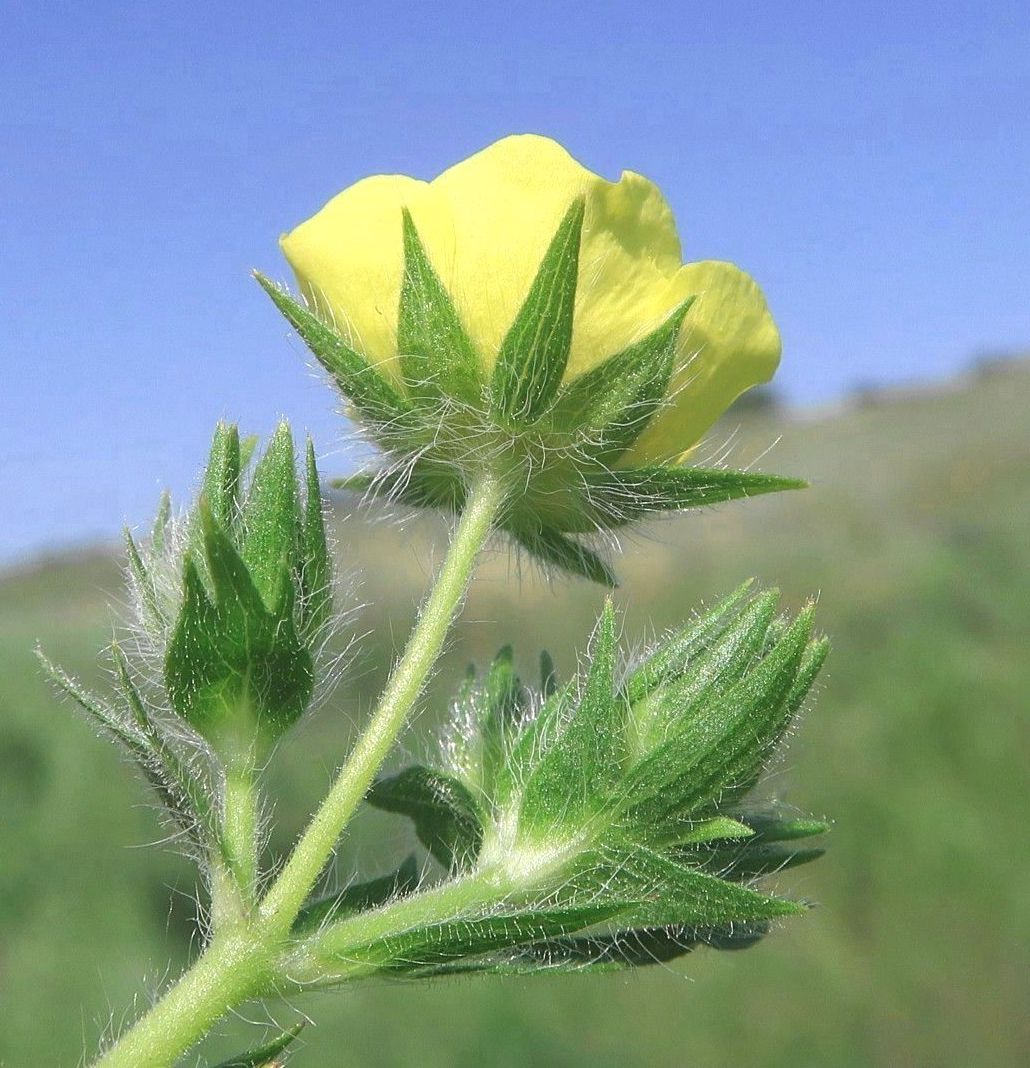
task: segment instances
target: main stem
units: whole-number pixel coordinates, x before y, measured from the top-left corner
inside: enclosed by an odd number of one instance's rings
[[[452,538],[448,553],[371,719],[279,875],[260,904],[256,918],[214,942],[163,998],[97,1061],[97,1068],[164,1068],[198,1041],[223,1014],[264,990],[270,981],[267,961],[287,937],[292,923],[334,850],[338,840],[408,718],[435,665],[451,625],[465,597],[479,553],[487,540],[505,495],[500,479],[487,471],[472,488]]]
[[[488,473],[473,488],[456,529],[447,556],[375,712],[329,792],[303,834],[281,874],[266,895],[259,909],[262,919],[273,928],[288,929],[333,852],[342,831],[351,818],[404,725],[439,656],[451,624],[465,597],[477,557],[489,534],[504,495],[500,482]]]

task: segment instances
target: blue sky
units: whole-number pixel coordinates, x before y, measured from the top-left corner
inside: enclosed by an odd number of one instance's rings
[[[662,5],[642,3],[394,4],[313,3],[96,3],[12,3],[0,15],[0,202],[4,218],[0,248],[0,410],[6,441],[0,468],[0,559],[116,533],[122,523],[145,523],[162,486],[187,494],[216,419],[227,416],[265,434],[281,413],[314,434],[327,471],[343,471],[352,463],[332,401],[247,273],[253,265],[286,278],[276,238],[345,186],[368,173],[397,171],[427,177],[508,132],[535,131],[556,137],[587,165],[610,178],[629,167],[660,183],[679,218],[687,258],[735,259],[761,281],[785,336],[780,390],[803,404],[832,398],[854,384],[939,377],[963,366],[974,353],[1030,345],[1030,18],[1023,3]]]

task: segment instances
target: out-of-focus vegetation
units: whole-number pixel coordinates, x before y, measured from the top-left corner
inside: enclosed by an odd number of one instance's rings
[[[746,953],[697,952],[676,965],[611,976],[454,980],[432,986],[377,984],[303,1001],[318,1025],[306,1031],[296,1065],[353,1066],[719,1066],[1018,1065],[1030,1058],[1030,896],[1026,836],[1030,653],[1030,368],[1016,362],[947,389],[893,396],[866,393],[861,405],[801,420],[763,404],[739,414],[730,457],[744,465],[781,438],[759,467],[813,479],[810,491],[739,503],[629,536],[620,566],[625,642],[635,645],[751,575],[781,586],[792,608],[811,592],[820,594],[819,623],[835,640],[824,683],[767,790],[804,810],[836,819],[827,857],[778,881],[819,906]],[[93,656],[116,622],[105,603],[121,596],[117,561],[99,554],[55,561],[8,575],[0,584],[0,1059],[5,1066],[75,1065],[105,1027],[118,1026],[145,976],[154,988],[186,958],[196,888],[189,866],[151,844],[163,834],[142,786],[105,741],[46,689],[30,653],[37,637],[55,659],[102,686]],[[380,685],[443,543],[443,523],[430,520],[370,527],[356,510],[339,523],[339,560],[363,577],[357,631],[368,632],[335,697],[280,750],[271,769],[279,797],[272,850],[285,848],[318,797]],[[410,753],[428,744],[445,694],[471,659],[483,660],[512,637],[527,672],[544,645],[568,671],[594,620],[602,594],[579,583],[548,583],[499,554],[484,567],[423,715],[405,740]],[[412,845],[403,820],[367,812],[341,852],[338,875],[378,871]],[[207,1049],[230,1053],[255,1033],[234,1020]],[[724,425],[705,459],[712,459],[735,428]],[[296,1018],[286,1007],[275,1006],[280,1023]]]

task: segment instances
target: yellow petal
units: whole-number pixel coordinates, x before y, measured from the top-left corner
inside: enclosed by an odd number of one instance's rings
[[[401,207],[409,207],[426,249],[488,371],[523,301],[557,227],[575,196],[584,197],[585,209],[573,339],[566,379],[576,377],[651,332],[687,295],[699,295],[680,334],[680,358],[669,403],[638,440],[626,463],[669,459],[692,447],[740,392],[771,377],[779,360],[780,338],[756,283],[729,263],[707,262],[681,266],[680,244],[671,210],[658,188],[642,176],[625,171],[618,182],[608,182],[582,166],[559,143],[534,134],[504,138],[447,170],[430,183],[402,176],[376,176],[356,183],[281,240],[305,296],[364,354],[397,375],[397,311],[403,271]]]
[[[396,374],[398,305],[403,271],[401,207],[412,206],[427,198],[428,183],[398,175],[383,175],[363,179],[331,200],[320,212],[281,238],[280,244],[295,273],[304,296],[356,349]]]
[[[628,465],[668,460],[693,447],[726,409],[744,391],[771,378],[779,363],[782,341],[759,288],[751,278],[732,264],[716,261],[705,261],[682,266],[669,286],[671,307],[692,294],[698,295],[682,327],[679,340],[679,363],[671,384],[668,405],[662,409],[620,463]]]

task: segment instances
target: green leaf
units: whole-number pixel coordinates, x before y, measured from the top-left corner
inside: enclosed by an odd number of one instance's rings
[[[255,278],[280,311],[297,331],[315,357],[332,378],[339,389],[350,400],[358,414],[375,427],[389,431],[402,431],[410,428],[411,404],[374,366],[347,344],[339,334],[280,287],[256,271]]]
[[[680,925],[698,928],[715,928],[735,924],[751,924],[802,912],[805,907],[797,903],[763,894],[677,862],[645,846],[635,845],[628,853],[606,857],[596,868],[588,870],[577,886],[578,896],[604,888],[603,893],[625,899],[638,899],[643,903],[627,915],[626,922],[636,926],[660,926]]]
[[[483,831],[477,807],[467,788],[457,779],[437,770],[418,765],[410,767],[395,775],[377,780],[371,787],[364,800],[375,807],[410,817],[420,840],[438,862],[452,872],[463,870],[474,862],[482,842]]]
[[[212,513],[227,530],[233,530],[238,518],[241,465],[240,441],[237,426],[219,421],[214,436],[202,488],[202,493]]]
[[[525,300],[499,350],[491,385],[494,410],[503,418],[522,423],[533,422],[552,402],[565,371],[570,352],[584,206],[583,197],[577,197],[569,208],[547,250]]]
[[[595,632],[590,651],[590,666],[576,709],[555,743],[548,749],[530,776],[522,795],[520,818],[520,834],[535,839],[548,836],[561,827],[577,827],[598,814],[608,802],[610,793],[620,777],[624,743],[625,701],[614,692],[616,642],[614,606],[608,598]]]
[[[405,266],[400,298],[398,325],[398,347],[402,372],[410,395],[420,401],[435,402],[448,397],[470,402],[477,401],[481,392],[480,360],[461,322],[450,296],[432,266],[409,211],[405,208],[403,212],[403,238]]]
[[[414,856],[409,856],[395,872],[372,880],[353,884],[340,892],[323,897],[305,904],[298,914],[293,926],[293,935],[310,934],[327,924],[354,914],[379,907],[398,897],[414,891],[419,883],[419,870]]]
[[[449,920],[417,927],[367,943],[337,942],[330,931],[321,941],[320,950],[325,957],[342,959],[349,965],[364,963],[372,970],[396,973],[414,973],[446,963],[570,933],[601,923],[628,909],[633,903],[620,902],[600,904],[546,907]]]
[[[250,1051],[221,1062],[214,1068],[280,1068],[286,1063],[282,1055],[287,1048],[298,1036],[307,1022],[302,1021],[284,1032],[270,1042]]]
[[[781,491],[806,488],[807,483],[798,479],[742,471],[656,465],[613,470],[603,470],[590,476],[590,498],[594,522],[601,527],[616,527],[636,520],[649,513],[700,508],[735,499]]]
[[[537,531],[509,530],[516,543],[541,563],[611,588],[617,587],[618,583],[609,565],[597,554],[572,538],[552,529],[542,529]]]
[[[642,700],[658,686],[673,677],[685,673],[694,659],[725,631],[735,617],[735,612],[754,583],[750,578],[707,613],[661,642],[629,675],[625,684],[626,699],[632,705]]]
[[[290,580],[290,571],[296,560],[300,530],[298,493],[293,440],[288,425],[283,421],[278,427],[255,471],[243,511],[242,557],[265,604],[270,609],[274,609],[282,599],[284,583]]]
[[[593,448],[612,458],[618,456],[632,445],[664,401],[675,362],[679,331],[686,314],[696,298],[692,296],[687,299],[656,329],[641,341],[628,347],[569,383],[558,396],[553,412],[554,426],[560,429],[573,426],[590,440]]]

